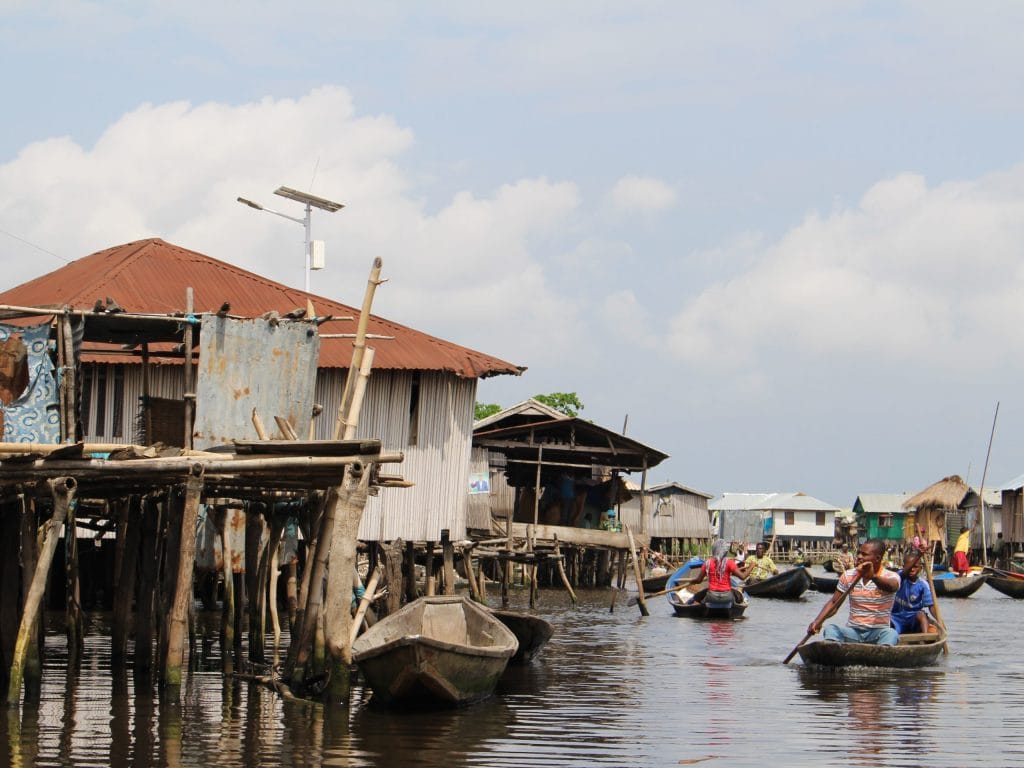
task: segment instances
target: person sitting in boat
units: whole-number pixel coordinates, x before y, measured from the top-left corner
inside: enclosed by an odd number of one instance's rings
[[[754,555],[747,558],[746,563],[752,566],[752,570],[747,581],[761,581],[779,573],[779,571],[772,559],[766,553],[766,547],[763,542],[756,545]]]
[[[834,558],[835,569],[840,573],[844,572],[855,567],[855,559],[853,553],[850,552],[848,543],[843,542],[840,547],[839,551]]]
[[[965,526],[961,528],[960,534],[955,544],[953,557],[951,565],[951,570],[955,571],[958,577],[966,576],[970,570],[970,565],[968,555],[971,534],[970,529]]]
[[[730,578],[733,574],[743,581],[748,577],[753,566],[749,565],[742,567],[738,566],[734,560],[729,557],[729,544],[722,539],[718,539],[713,544],[711,557],[706,559],[695,576],[677,583],[676,587],[683,587],[689,584],[696,584],[707,578],[709,583],[704,601],[708,603],[722,604],[736,602]]]
[[[870,539],[858,548],[855,568],[845,571],[839,578],[837,590],[808,627],[808,635],[818,634],[824,622],[836,609],[849,592],[849,617],[846,627],[833,623],[826,627],[822,637],[826,640],[887,645],[897,645],[899,635],[889,624],[895,595],[901,584],[900,574],[887,569],[881,564],[886,545],[879,539]]]
[[[902,570],[900,571],[901,583],[895,595],[891,616],[891,624],[899,634],[918,632],[925,633],[930,631],[929,619],[925,609],[932,612],[932,617],[936,624],[940,623],[934,615],[934,602],[929,585],[926,581],[919,578],[921,567],[921,551],[912,551],[905,557]]]

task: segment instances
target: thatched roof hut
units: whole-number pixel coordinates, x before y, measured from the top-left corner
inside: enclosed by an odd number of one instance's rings
[[[947,510],[956,510],[970,489],[958,474],[943,479],[907,499],[902,506],[904,510],[916,510],[916,526],[924,532],[924,537],[929,541],[940,541],[944,547],[946,543],[945,516]]]

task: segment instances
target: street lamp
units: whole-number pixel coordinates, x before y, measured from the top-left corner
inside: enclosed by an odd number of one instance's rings
[[[305,292],[310,293],[310,269],[321,269],[323,265],[318,261],[318,266],[313,266],[313,252],[314,242],[310,238],[311,208],[315,207],[332,213],[344,207],[343,204],[287,187],[281,186],[273,193],[305,204],[305,214],[303,218],[295,217],[266,207],[258,203],[238,196],[237,201],[254,209],[267,212],[293,221],[302,224],[305,232],[304,249],[304,260]],[[319,254],[322,260],[322,250]]]

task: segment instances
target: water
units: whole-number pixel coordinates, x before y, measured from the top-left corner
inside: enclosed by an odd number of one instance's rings
[[[950,652],[933,667],[919,670],[809,671],[797,657],[788,665],[781,664],[827,597],[813,592],[795,603],[752,598],[746,617],[738,622],[701,622],[673,617],[664,597],[652,599],[647,619],[620,594],[610,614],[611,591],[581,592],[581,604],[573,610],[564,592],[541,591],[539,612],[555,624],[557,633],[539,659],[527,667],[509,669],[495,697],[462,710],[414,713],[385,711],[372,705],[369,691],[357,689],[351,707],[334,710],[286,704],[264,687],[222,677],[212,655],[187,679],[180,704],[164,705],[149,687],[136,686],[129,670],[111,671],[107,617],[91,616],[84,659],[77,675],[68,675],[58,626],[50,627],[42,699],[0,719],[1,760],[20,766],[319,766],[579,766],[871,766],[1024,766],[1024,665],[1018,651],[1024,604],[985,587],[969,599],[941,599],[939,606],[950,630]]]

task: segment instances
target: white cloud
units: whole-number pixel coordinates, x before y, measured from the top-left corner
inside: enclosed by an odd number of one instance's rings
[[[676,203],[677,195],[673,188],[665,182],[652,177],[626,176],[617,181],[608,194],[609,204],[615,211],[621,213],[644,212],[659,212],[670,208]]]
[[[426,331],[497,354],[524,356],[541,336],[556,357],[580,334],[578,315],[583,300],[554,288],[540,247],[568,227],[580,204],[576,184],[538,178],[511,180],[489,194],[460,191],[436,213],[426,210],[402,165],[402,154],[413,144],[413,133],[386,116],[359,116],[346,89],[323,86],[298,99],[267,99],[239,105],[179,102],[141,105],[109,126],[90,149],[62,137],[31,144],[0,169],[0,228],[70,259],[131,240],[157,236],[297,287],[303,285],[302,226],[238,205],[236,196],[246,197],[282,213],[302,218],[302,207],[271,194],[281,184],[303,189],[347,204],[339,213],[313,212],[312,235],[327,242],[327,270],[312,273],[312,291],[358,305],[372,258],[382,256],[388,283],[377,292],[375,311]],[[33,250],[30,258],[4,258],[6,283],[11,286],[62,266]],[[30,253],[22,243],[6,241],[6,252]]]
[[[856,207],[838,210],[825,217],[813,213],[777,242],[763,249],[748,271],[709,286],[673,317],[668,343],[674,355],[687,362],[725,369],[760,366],[781,353],[788,361],[880,365],[960,366],[979,359],[993,360],[1000,349],[1017,347],[1024,339],[1024,278],[1019,251],[1024,238],[1024,165],[1004,173],[931,187],[920,176],[905,174],[877,183],[865,193]]]

